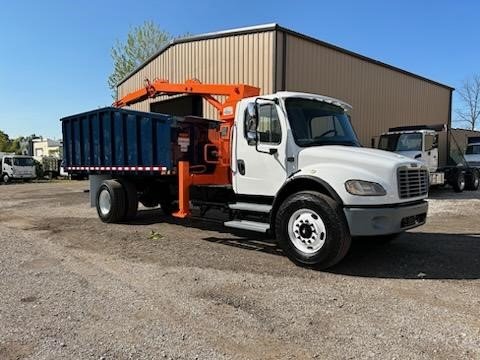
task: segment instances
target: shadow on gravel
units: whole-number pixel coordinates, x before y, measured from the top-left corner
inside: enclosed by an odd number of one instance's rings
[[[475,199],[480,200],[480,190],[476,191],[465,191],[461,193],[456,193],[452,188],[446,187],[448,188],[433,188],[429,190],[429,199],[438,200],[470,200]]]
[[[354,276],[382,278],[415,279],[480,279],[480,237],[476,234],[450,234],[428,233],[405,233],[397,239],[388,244],[378,245],[366,241],[362,243],[361,240],[354,243],[348,255],[340,264],[328,271],[332,273]]]
[[[378,278],[419,279],[480,279],[480,234],[450,234],[407,232],[388,244],[377,244],[367,239],[354,241],[348,255],[341,263],[327,271],[331,273],[354,276]],[[218,232],[220,236],[209,236],[202,239],[210,242],[243,249],[284,256],[282,252],[276,245],[275,240],[270,238],[266,235],[224,227],[221,213],[215,218],[204,218],[194,217],[187,219],[178,219],[164,215],[160,209],[141,211],[136,219],[130,224],[139,225],[147,225],[162,222],[202,230]],[[222,237],[221,234],[229,234]]]

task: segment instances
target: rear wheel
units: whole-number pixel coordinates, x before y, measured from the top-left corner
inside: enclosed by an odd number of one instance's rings
[[[336,264],[346,255],[351,243],[351,239],[346,221],[338,203],[329,197],[315,191],[307,191],[294,194],[287,198],[280,207],[276,217],[275,226],[278,242],[287,256],[296,263],[301,265],[314,266],[321,269],[327,268]]]
[[[122,221],[125,217],[126,201],[125,191],[121,183],[116,180],[105,180],[97,191],[96,202],[97,213],[102,221],[106,223],[114,223]]]
[[[125,180],[119,180],[124,189],[125,193],[125,211],[124,220],[130,220],[135,218],[138,210],[138,198],[136,186],[132,182]]]
[[[466,189],[468,190],[477,191],[480,185],[480,175],[479,171],[475,169],[467,176],[466,181]]]
[[[451,184],[455,192],[463,192],[466,184],[464,172],[458,171],[456,175],[454,177],[452,184]]]

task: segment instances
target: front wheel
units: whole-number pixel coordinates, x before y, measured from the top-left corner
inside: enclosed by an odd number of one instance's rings
[[[275,227],[278,243],[289,258],[299,265],[314,266],[320,269],[324,269],[334,265],[344,258],[351,244],[350,233],[340,205],[328,196],[314,191],[304,191],[289,196],[280,207],[276,216]]]
[[[8,184],[10,181],[10,176],[9,178],[8,174],[4,174],[2,177],[2,180],[4,184]]]

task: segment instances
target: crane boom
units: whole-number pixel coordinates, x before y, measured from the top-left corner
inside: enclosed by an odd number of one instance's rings
[[[116,107],[122,107],[134,104],[149,98],[154,98],[163,95],[189,94],[202,96],[205,100],[217,109],[220,119],[227,122],[233,122],[237,103],[242,99],[248,97],[257,96],[261,93],[259,88],[243,84],[204,84],[196,79],[192,79],[188,80],[184,83],[171,83],[167,80],[159,79],[151,82],[146,78],[145,86],[124,96],[112,105]],[[218,100],[213,96],[226,96],[224,103]]]
[[[209,174],[201,174],[191,173],[188,161],[179,161],[178,166],[179,194],[179,209],[173,216],[185,218],[190,213],[189,206],[189,186],[194,185],[224,185],[231,184],[230,162],[231,158],[231,131],[234,123],[236,106],[241,99],[260,95],[260,88],[243,84],[204,84],[196,79],[191,79],[183,83],[171,83],[167,80],[158,79],[151,82],[146,78],[144,87],[127,94],[115,102],[112,106],[123,107],[163,95],[177,95],[182,94],[199,95],[217,109],[221,123],[218,128],[209,129],[208,136],[210,143],[204,146],[204,159],[206,163],[215,164],[215,170]],[[217,160],[207,160],[207,152],[213,149],[217,156]],[[214,97],[216,96],[226,97],[223,102]]]

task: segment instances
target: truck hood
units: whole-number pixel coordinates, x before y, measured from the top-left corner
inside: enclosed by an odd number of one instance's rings
[[[346,205],[369,205],[392,204],[422,199],[426,196],[421,196],[416,198],[400,199],[398,195],[397,168],[405,166],[409,168],[426,168],[420,162],[398,154],[377,149],[343,146],[321,146],[301,149],[298,155],[298,168],[294,176],[314,176],[329,184],[338,194]],[[387,192],[387,196],[355,196],[348,193],[344,187],[347,180],[361,180],[379,183]]]
[[[398,154],[376,149],[334,145],[336,146],[326,146],[305,148],[299,152],[299,163],[300,167],[308,166],[316,162],[339,162],[345,164],[350,164],[361,167],[364,166],[373,170],[374,167],[393,169],[403,164],[418,163],[418,162],[408,157]]]

